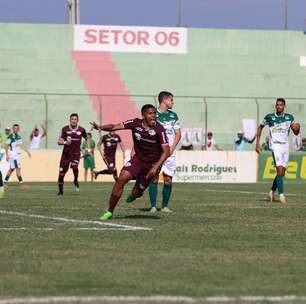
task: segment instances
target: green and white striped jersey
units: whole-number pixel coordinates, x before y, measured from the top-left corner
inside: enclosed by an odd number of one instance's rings
[[[275,113],[270,113],[265,116],[263,121],[260,125],[264,126],[268,125],[269,129],[270,144],[270,148],[273,148],[273,144],[285,144],[289,145],[289,137],[290,127],[294,121],[294,119],[293,115],[287,113],[283,113],[283,114],[279,116]]]
[[[166,132],[167,137],[168,137],[169,144],[170,146],[173,144],[175,136],[175,131],[180,129],[180,123],[177,115],[175,112],[168,110],[165,112],[161,112],[158,108],[157,110],[156,117],[158,122],[163,126]]]
[[[22,141],[21,136],[18,134],[11,133],[8,137],[6,143],[9,147],[9,153],[10,157],[18,157],[22,153],[21,149]]]

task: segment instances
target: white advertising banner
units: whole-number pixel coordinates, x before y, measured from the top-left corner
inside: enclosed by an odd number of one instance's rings
[[[176,155],[176,171],[175,182],[217,183],[255,183],[257,180],[257,156],[256,152],[250,151],[178,151]]]
[[[125,26],[90,25],[74,25],[74,51],[98,51],[121,52],[132,52],[155,53],[173,53],[182,54],[187,53],[187,34],[188,32],[186,28],[145,27]]]

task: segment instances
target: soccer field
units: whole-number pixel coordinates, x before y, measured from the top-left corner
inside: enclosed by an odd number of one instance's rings
[[[306,290],[306,206],[306,190],[304,185],[286,185],[288,205],[281,209],[279,202],[271,206],[265,201],[268,185],[258,184],[175,184],[171,202],[172,214],[149,214],[148,209],[149,205],[148,194],[129,206],[122,199],[116,211],[114,219],[104,224],[96,221],[98,213],[106,207],[112,183],[81,184],[81,192],[76,193],[68,182],[64,197],[57,197],[57,185],[53,183],[32,183],[27,191],[13,184],[7,190],[5,198],[0,201],[0,303],[14,303],[7,300],[16,297],[23,303],[28,303],[26,299],[32,296],[38,301],[38,297],[48,297],[45,303],[53,297],[68,296],[61,299],[52,299],[57,303],[84,303],[80,296],[92,296],[86,300],[92,303],[115,303],[123,301],[127,303],[176,302],[189,302],[206,303],[210,301],[231,302],[253,302],[282,301],[282,303],[305,300]],[[128,185],[124,198],[132,185]],[[279,296],[279,298],[264,298],[269,296]],[[297,297],[286,298],[289,294]],[[127,298],[134,295],[140,298]],[[254,296],[249,299],[242,296]]]

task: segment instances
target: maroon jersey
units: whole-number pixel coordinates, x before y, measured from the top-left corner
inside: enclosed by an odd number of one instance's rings
[[[117,146],[121,141],[121,139],[119,135],[115,134],[107,134],[103,136],[100,141],[103,143],[103,149],[105,157],[114,157],[116,153]]]
[[[143,124],[143,120],[138,118],[137,118],[123,122],[124,128],[132,130],[132,134],[133,138],[135,152],[137,157],[142,161],[149,164],[153,164],[154,162],[158,161],[162,153],[162,144],[168,144],[168,140],[166,135],[165,130],[162,125],[158,123],[153,127],[149,127],[145,128]]]
[[[61,136],[66,142],[69,137],[71,138],[71,145],[64,145],[63,152],[63,154],[80,154],[80,150],[82,139],[82,137],[86,139],[86,131],[83,127],[79,126],[78,126],[74,129],[70,126],[68,125],[62,128]]]

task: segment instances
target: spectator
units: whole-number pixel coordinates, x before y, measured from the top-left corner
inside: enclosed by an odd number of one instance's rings
[[[43,131],[41,134],[38,126],[35,126],[33,130],[30,135],[30,143],[29,148],[33,150],[34,149],[40,149],[41,141],[42,138],[45,137],[47,133],[45,128],[42,124],[41,127]]]
[[[303,149],[302,141],[301,132],[297,135],[296,136],[293,132],[292,135],[292,145],[293,151],[302,151]]]
[[[207,139],[205,143],[205,138],[204,136],[204,141],[202,146],[202,150],[210,151],[214,150],[214,148],[219,151],[223,151],[223,149],[219,147],[214,138],[213,139],[213,134],[212,132],[208,132],[207,135]]]
[[[95,164],[94,154],[95,146],[95,142],[92,138],[92,134],[91,133],[87,133],[86,136],[86,140],[83,141],[82,146],[83,161],[84,169],[84,181],[87,182],[88,170],[89,169],[90,169],[91,175],[90,174],[91,180],[93,183]],[[89,148],[88,146],[88,141],[90,146]]]
[[[237,133],[237,137],[235,139],[235,150],[238,151],[244,151],[245,149],[245,144],[246,142],[251,144],[252,143],[253,143],[256,137],[256,135],[250,140],[244,137],[244,135],[243,131],[239,130]]]
[[[5,150],[6,142],[11,132],[11,128],[10,127],[6,127],[3,134],[0,134],[0,162],[5,154]]]

